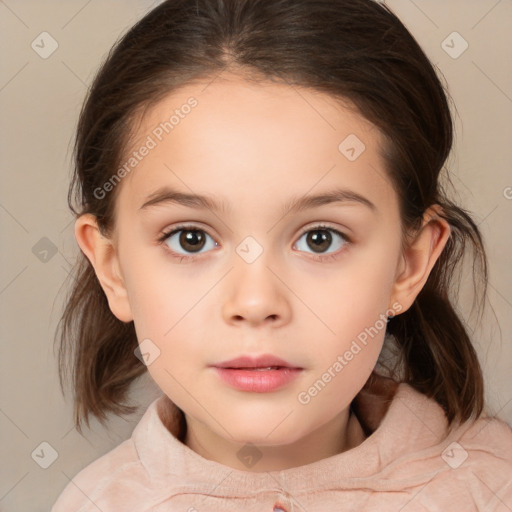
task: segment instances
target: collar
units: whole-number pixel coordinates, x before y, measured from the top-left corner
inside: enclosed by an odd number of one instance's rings
[[[262,472],[243,471],[206,459],[192,450],[182,442],[185,425],[183,412],[164,394],[151,403],[133,431],[132,438],[142,464],[157,488],[163,491],[206,493],[212,496],[225,496],[236,495],[240,497],[254,495],[255,490],[274,492],[278,491],[293,495],[336,488],[359,488],[367,482],[370,488],[378,489],[382,479],[375,480],[374,476],[393,461],[405,455],[410,455],[412,444],[416,452],[439,444],[446,435],[447,421],[443,409],[434,401],[405,383],[396,384],[379,421],[358,416],[366,431],[370,423],[378,426],[360,445],[341,453],[303,466],[278,471]],[[373,402],[375,395],[365,395],[361,393],[358,397],[358,406],[355,411],[364,412]],[[410,483],[415,478],[411,474]]]

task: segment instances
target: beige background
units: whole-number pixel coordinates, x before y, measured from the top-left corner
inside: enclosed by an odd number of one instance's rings
[[[130,0],[17,0],[0,0],[1,67],[0,71],[1,143],[0,233],[2,242],[0,285],[2,344],[0,412],[1,464],[0,475],[0,511],[47,511],[74,474],[128,437],[145,408],[160,392],[146,375],[134,386],[133,399],[142,407],[129,421],[113,418],[107,431],[94,421],[84,439],[73,429],[70,396],[61,397],[52,342],[62,307],[64,281],[78,250],[73,234],[73,220],[66,203],[73,132],[83,97],[98,65],[118,36],[157,2]],[[509,268],[512,251],[510,228],[512,213],[512,69],[509,50],[512,46],[512,1],[506,0],[388,0],[390,4],[446,78],[458,112],[456,145],[449,163],[461,205],[472,212],[485,237],[490,261],[489,300],[497,316],[488,313],[479,328],[468,318],[485,371],[489,412],[512,424],[512,276]],[[59,43],[56,51],[44,60],[30,45],[45,30]],[[440,45],[455,30],[470,44],[458,58],[450,57]],[[31,456],[44,441],[56,451],[57,459],[45,470]],[[464,296],[459,310],[469,312],[468,283],[463,280]],[[40,248],[50,248],[45,262]],[[455,39],[453,45],[456,52],[463,41]],[[46,455],[52,450],[43,444]]]

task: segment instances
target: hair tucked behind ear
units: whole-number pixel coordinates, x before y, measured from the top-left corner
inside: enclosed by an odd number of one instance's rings
[[[121,183],[107,194],[102,187],[122,164],[137,119],[148,108],[178,88],[197,79],[212,79],[223,70],[234,71],[251,81],[271,81],[311,88],[355,106],[359,113],[379,128],[384,140],[381,152],[386,172],[398,195],[404,235],[421,225],[423,214],[431,205],[440,204],[452,229],[451,237],[412,307],[389,321],[388,332],[394,336],[404,368],[403,380],[443,405],[450,423],[480,415],[483,405],[483,382],[481,369],[467,332],[448,295],[454,271],[469,244],[474,248],[482,269],[481,282],[487,282],[487,264],[481,234],[468,213],[450,202],[437,182],[452,146],[452,120],[445,91],[433,67],[411,34],[386,5],[370,0],[166,0],[147,14],[113,47],[94,80],[81,111],[74,148],[75,168],[67,202],[75,215],[94,214],[104,236],[111,236],[115,225],[115,202]],[[61,324],[59,362],[62,378],[68,365],[73,377],[76,426],[91,413],[103,420],[105,411],[128,412],[134,409],[123,404],[130,383],[146,369],[133,353],[137,343],[133,323],[125,324],[113,315],[89,261],[81,253]],[[74,190],[78,211],[71,205]]]

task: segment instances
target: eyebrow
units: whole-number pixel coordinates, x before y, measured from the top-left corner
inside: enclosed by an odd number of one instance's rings
[[[147,197],[146,200],[139,210],[147,210],[152,207],[159,206],[163,206],[167,204],[177,204],[197,209],[206,209],[216,212],[226,212],[230,211],[229,204],[225,201],[218,201],[211,196],[185,193],[166,186],[158,189]],[[370,200],[356,192],[346,189],[338,188],[327,192],[315,195],[293,197],[287,202],[283,206],[282,214],[293,213],[297,213],[309,209],[333,203],[354,203],[363,205],[367,207],[375,213],[377,212],[377,207]]]

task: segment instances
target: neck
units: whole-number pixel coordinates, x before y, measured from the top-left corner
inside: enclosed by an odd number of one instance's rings
[[[215,461],[238,470],[259,472],[268,471],[277,471],[309,464],[336,455],[357,446],[365,440],[365,434],[355,414],[346,409],[326,424],[321,426],[306,436],[292,443],[284,445],[272,445],[256,444],[250,447],[245,443],[237,443],[224,438],[211,431],[203,424],[186,415],[187,429],[184,442],[188,447],[206,459]]]

